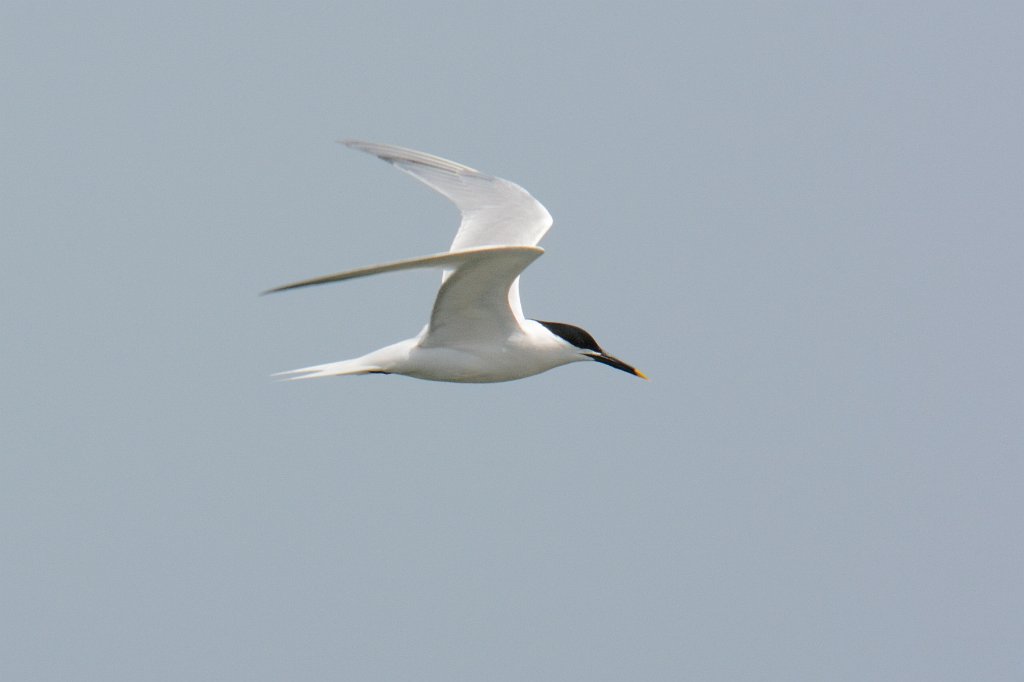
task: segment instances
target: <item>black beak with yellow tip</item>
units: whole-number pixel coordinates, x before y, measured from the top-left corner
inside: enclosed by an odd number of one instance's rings
[[[646,375],[634,367],[612,356],[602,352],[589,352],[584,354],[596,361],[614,368],[634,375],[645,380],[649,380]]]

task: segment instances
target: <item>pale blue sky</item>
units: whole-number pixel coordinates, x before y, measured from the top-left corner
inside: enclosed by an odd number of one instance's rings
[[[4,3],[0,16],[2,111],[0,274],[0,678],[15,680],[915,680],[1018,679],[1024,676],[1024,427],[1021,297],[1024,212],[1024,11],[1015,3],[597,3]],[[404,273],[262,298],[258,291],[296,279],[446,249],[458,222],[453,208],[391,167],[333,143],[349,136],[420,148],[519,182],[549,207],[556,223],[522,283],[526,315],[584,325],[608,350],[650,374],[650,383],[599,366],[572,365],[520,382],[480,387],[373,376],[278,385],[270,372],[353,356],[415,333],[426,319],[437,273]]]

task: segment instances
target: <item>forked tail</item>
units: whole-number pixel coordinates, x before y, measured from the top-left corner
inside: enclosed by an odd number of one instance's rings
[[[373,373],[384,373],[382,369],[366,362],[363,358],[357,358],[296,369],[271,375],[282,381],[287,381],[334,376],[366,374]]]

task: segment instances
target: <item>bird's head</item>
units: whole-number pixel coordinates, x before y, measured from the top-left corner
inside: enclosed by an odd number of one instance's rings
[[[535,320],[550,332],[573,347],[581,356],[631,374],[646,380],[648,377],[634,367],[605,352],[590,333],[579,327],[564,323]]]

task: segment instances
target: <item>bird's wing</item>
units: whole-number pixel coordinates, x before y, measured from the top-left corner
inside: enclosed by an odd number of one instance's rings
[[[522,321],[521,311],[515,311],[510,303],[510,288],[524,269],[545,251],[537,246],[490,246],[455,252],[449,252],[366,267],[300,281],[270,289],[265,294],[401,270],[428,268],[443,268],[450,275],[439,290],[422,344],[426,346],[456,346],[503,340],[516,331]]]
[[[425,153],[394,146],[347,139],[343,144],[374,155],[392,164],[451,200],[461,212],[462,220],[450,250],[454,252],[484,246],[512,245],[535,246],[552,225],[552,218],[546,209],[523,188],[512,182],[485,174],[464,165]]]
[[[280,286],[263,292],[267,294],[291,289],[340,281],[400,270],[430,268],[442,268],[449,272],[458,272],[468,265],[472,266],[471,271],[479,269],[481,263],[495,263],[495,278],[504,279],[503,273],[510,268],[509,263],[521,263],[515,275],[545,251],[537,246],[491,246],[437,254],[355,269],[339,273],[304,280]],[[454,288],[456,295],[452,300],[453,305],[464,296],[490,297],[499,285],[476,276],[468,281],[476,282],[481,290],[474,294],[456,281]],[[433,316],[438,316],[439,305],[447,310],[447,304],[442,304],[447,284],[442,287],[435,304]],[[505,313],[512,315],[507,299],[507,292],[514,275],[505,283],[503,292]],[[491,307],[495,308],[497,314],[500,308],[492,302]],[[453,278],[453,280],[465,280],[466,277]]]
[[[506,180],[488,175],[464,165],[422,152],[395,146],[355,140],[344,140],[343,144],[379,157],[414,177],[453,202],[460,211],[462,218],[460,226],[450,248],[451,253],[480,247],[505,245],[536,246],[552,225],[552,218],[544,206],[518,185]],[[519,292],[519,280],[515,277],[508,288],[507,300],[513,314],[520,323],[524,319]],[[443,284],[448,278],[450,271],[446,270],[442,277]]]
[[[544,252],[542,248],[530,246],[496,247],[476,249],[451,272],[439,290],[425,335],[420,342],[423,347],[454,347],[501,342],[520,329],[522,318],[521,311],[514,308],[510,300],[510,291],[522,271]]]

